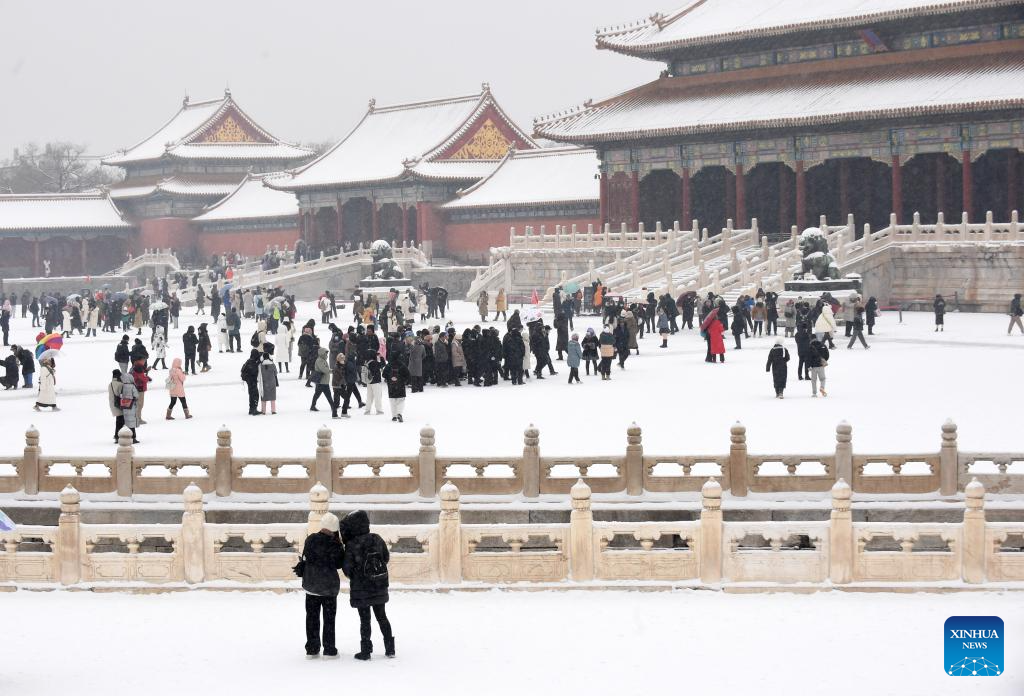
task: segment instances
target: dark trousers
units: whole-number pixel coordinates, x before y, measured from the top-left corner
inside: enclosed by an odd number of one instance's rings
[[[168,409],[169,411],[173,410],[177,402],[180,401],[184,412],[188,413],[188,407],[187,402],[185,397],[179,397],[171,396],[170,401]]]
[[[579,377],[578,367],[571,367],[570,369],[568,381],[570,384],[574,381],[579,382],[581,381]]]
[[[371,637],[371,621],[370,623],[371,610],[377,622],[383,639],[392,639],[392,629],[386,613],[386,607],[383,603],[370,607],[361,607],[357,609],[360,622],[360,637],[362,641],[369,641]]]
[[[312,655],[318,654],[321,646],[320,629],[320,615],[322,609],[323,615],[323,626],[322,643],[325,654],[336,653],[335,634],[335,623],[337,608],[337,597],[318,596],[307,594],[305,599],[306,619],[306,640],[305,649],[307,654]]]
[[[765,335],[777,335],[778,325],[777,317],[776,319],[768,318],[765,331]]]
[[[848,345],[848,349],[853,348],[853,347],[858,339],[860,341],[864,348],[869,348],[865,340],[862,330],[857,329],[853,329],[851,335],[851,339]]]
[[[523,366],[522,361],[510,361],[506,363],[506,369],[513,384],[523,384]]]
[[[356,400],[359,407],[363,407],[364,403],[360,392],[357,384],[353,383],[354,384],[347,385],[349,392],[350,397],[354,396]],[[421,392],[422,390],[422,381],[421,383]]]
[[[596,357],[585,357],[584,361],[586,372],[586,374],[590,375],[590,369],[592,363],[593,365],[595,375],[598,374],[598,361]]]
[[[325,396],[328,403],[332,411],[332,415],[337,415],[337,407],[333,399],[329,385],[321,384],[316,384],[314,393],[311,404],[311,409],[316,407],[318,400],[321,395]]]
[[[248,400],[248,413],[253,414],[258,413],[257,408],[257,403],[259,399],[259,394],[257,385],[255,381],[247,382]]]
[[[114,438],[116,442],[117,436],[120,431],[124,426],[124,419],[123,415],[119,415],[115,417],[115,425]],[[132,438],[134,442],[137,442],[136,434],[136,430],[133,428],[131,428]]]
[[[196,374],[195,370],[196,366],[195,355],[190,355],[186,354],[185,358],[184,367],[184,372],[193,374]]]
[[[611,366],[613,359],[612,357],[602,357],[600,364],[600,373],[606,376],[610,375],[611,370]]]
[[[234,346],[234,350],[241,353],[241,338],[240,333],[233,332],[229,332],[228,337],[228,346],[230,351]]]
[[[342,414],[347,414],[349,409],[351,393],[349,389],[343,386],[343,387],[333,387],[334,404],[335,413],[340,405]]]
[[[735,332],[734,336],[736,349],[741,349],[741,334]]]

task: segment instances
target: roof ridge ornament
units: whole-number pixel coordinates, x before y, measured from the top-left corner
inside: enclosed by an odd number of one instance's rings
[[[226,85],[224,91],[224,97],[230,99],[232,95],[230,87]]]
[[[368,110],[371,114],[375,111],[376,103],[376,99],[371,97],[369,100],[368,105]]]
[[[490,83],[485,81],[481,85],[481,91],[482,95],[490,94],[491,90]]]
[[[185,107],[189,106],[190,100],[190,98],[188,92],[186,91],[184,95],[182,105]]]

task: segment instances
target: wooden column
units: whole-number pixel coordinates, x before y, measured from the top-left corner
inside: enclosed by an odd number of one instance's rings
[[[839,159],[839,182],[840,204],[840,214],[842,220],[850,213],[849,185],[850,171],[849,167],[850,163],[848,159]]]
[[[379,208],[375,200],[371,200],[372,212],[371,235],[371,240],[376,241],[380,237],[379,220]]]
[[[738,163],[736,167],[735,188],[735,227],[739,229],[747,229],[746,203],[745,198],[745,181],[743,165]]]
[[[407,245],[408,241],[408,210],[406,204],[401,204],[400,208],[402,216],[402,241],[403,245]]]
[[[639,225],[640,216],[639,209],[639,174],[637,170],[632,173],[631,198],[631,212],[632,228],[637,229]]]
[[[795,212],[797,229],[802,232],[806,227],[806,186],[804,164],[803,160],[797,160],[795,164],[796,178],[796,210]]]
[[[963,212],[967,213],[969,220],[973,214],[973,191],[972,172],[971,151],[966,148],[962,153],[962,185],[963,193],[962,202]]]
[[[902,189],[902,179],[900,155],[893,155],[892,160],[892,175],[891,179],[892,191],[892,213],[895,214],[897,223],[901,223],[903,202]]]
[[[935,175],[935,185],[936,213],[941,212],[946,215],[946,163],[944,155],[940,153],[935,158],[934,177]]]
[[[299,220],[300,238],[308,244],[307,231],[307,216],[305,211],[300,210],[299,215]]]
[[[340,251],[342,250],[343,240],[343,205],[340,198],[337,201],[335,208],[336,212],[336,233],[337,243]]]
[[[1008,150],[1007,175],[1007,205],[1006,220],[1009,220],[1013,211],[1018,207],[1019,187],[1018,179],[1019,161],[1018,150]]]
[[[691,188],[690,171],[688,167],[684,167],[682,171],[681,182],[681,198],[682,196],[681,205],[682,210],[681,213],[680,225],[682,229],[690,229],[692,222],[692,211]]]
[[[88,264],[87,243],[85,239],[83,238],[80,243],[80,251],[81,271],[82,275],[88,275]]]
[[[785,233],[789,231],[788,204],[791,199],[791,195],[788,174],[789,169],[784,163],[780,163],[778,167],[779,176],[778,183],[778,232]]]
[[[603,172],[600,175],[599,197],[600,203],[600,222],[602,226],[608,221],[608,177],[607,173]]]

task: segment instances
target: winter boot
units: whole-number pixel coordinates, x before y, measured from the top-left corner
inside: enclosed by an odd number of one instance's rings
[[[174,420],[173,416],[171,415],[172,411],[169,407],[166,412],[165,419],[168,420]]]
[[[372,641],[368,640],[362,640],[360,652],[355,654],[354,658],[358,660],[365,661],[370,660],[373,649]]]
[[[386,657],[391,658],[395,657],[395,641],[394,636],[384,638],[385,652]]]
[[[185,409],[185,418],[187,419],[191,419],[192,417],[189,410],[187,409]]]

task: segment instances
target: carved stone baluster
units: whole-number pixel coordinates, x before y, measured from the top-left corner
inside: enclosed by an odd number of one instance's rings
[[[460,507],[459,500],[460,496],[458,488],[449,481],[442,486],[439,492],[441,500],[441,509],[438,525],[438,579],[441,583],[450,584],[459,584],[462,580],[462,541]]]
[[[830,543],[829,576],[832,583],[843,584],[851,582],[853,578],[854,551],[851,503],[852,489],[841,477],[832,488],[832,509],[830,521]],[[858,546],[863,552],[863,544],[858,541]]]
[[[573,580],[583,582],[593,580],[595,576],[593,518],[591,507],[591,488],[580,478],[570,491],[572,510],[570,517],[569,548],[570,575]],[[609,543],[602,539],[602,548]]]
[[[974,584],[984,582],[987,574],[986,569],[987,553],[985,540],[986,526],[984,507],[985,488],[975,477],[965,488],[965,506],[962,537],[962,577],[965,582]]]
[[[181,536],[182,563],[184,578],[187,583],[196,583],[203,582],[205,578],[205,515],[203,508],[202,491],[196,484],[190,483],[183,492],[185,510],[182,517]]]
[[[79,582],[81,575],[80,494],[69,484],[63,490],[60,495],[60,504],[61,512],[58,525],[57,554],[59,558],[59,576],[61,584],[68,585]]]
[[[721,500],[722,490],[721,485],[712,477],[702,487],[702,501],[700,543],[700,577],[702,582],[710,584],[720,583],[722,577],[722,521]]]

